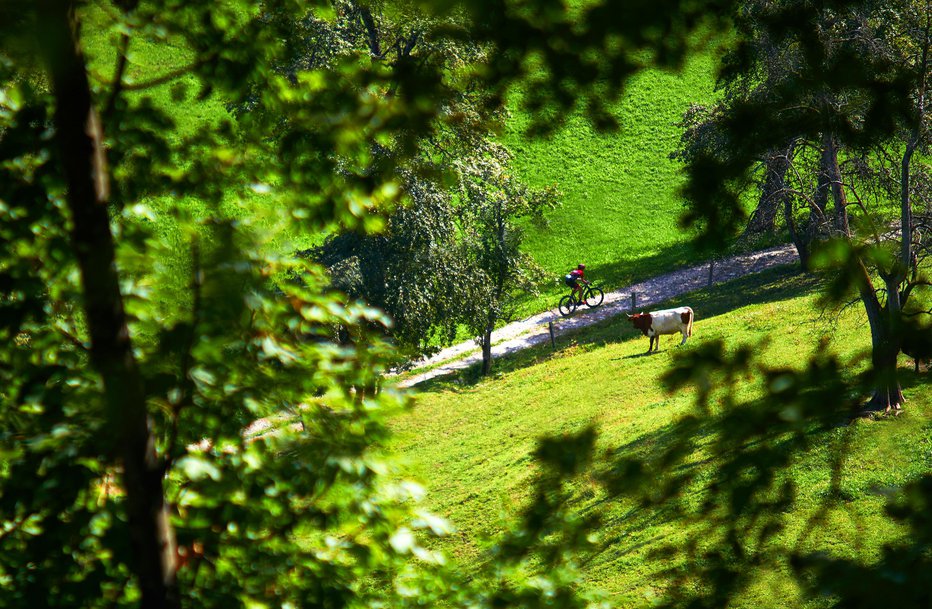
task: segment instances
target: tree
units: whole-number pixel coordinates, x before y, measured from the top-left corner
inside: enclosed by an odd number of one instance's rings
[[[872,361],[876,383],[867,407],[887,411],[900,408],[903,398],[896,372],[897,355],[900,351],[903,310],[915,288],[924,284],[913,256],[913,241],[921,242],[920,228],[912,222],[913,208],[927,205],[929,193],[912,182],[911,172],[916,171],[914,153],[927,129],[925,102],[930,67],[928,57],[932,31],[927,7],[904,3],[894,8],[888,7],[877,14],[853,11],[847,22],[838,18],[840,40],[849,34],[849,54],[871,54],[869,66],[879,72],[885,67],[910,85],[914,107],[903,119],[896,134],[854,157],[846,176],[839,160],[840,139],[831,129],[823,128],[818,192],[833,201],[832,234],[841,236],[849,245],[847,264],[869,320],[872,342]],[[899,226],[898,234],[891,241],[886,231],[887,220],[882,211],[885,201],[897,201],[896,216]],[[857,206],[865,212],[861,219],[861,234],[849,230],[849,192],[853,193]],[[888,160],[896,156],[901,149],[899,167],[891,167]],[[876,212],[866,212],[871,198]],[[875,286],[874,276],[884,285],[879,291]],[[871,35],[871,26],[877,28],[877,34]],[[873,241],[873,247],[864,245],[867,240]],[[918,168],[921,176],[928,169]]]
[[[867,407],[889,411],[903,402],[895,372],[903,307],[916,286],[925,283],[915,270],[911,243],[921,240],[911,219],[914,205],[922,207],[926,194],[909,179],[916,148],[921,146],[927,120],[925,106],[929,40],[921,6],[905,2],[894,6],[866,3],[843,7],[819,7],[795,28],[788,28],[786,19],[796,5],[748,2],[739,20],[748,39],[727,61],[726,80],[729,94],[710,120],[717,138],[730,146],[711,147],[689,153],[694,172],[711,158],[724,165],[734,164],[746,153],[738,143],[749,134],[731,132],[752,108],[767,108],[773,117],[757,149],[769,158],[763,177],[768,196],[782,198],[788,228],[807,270],[816,240],[842,239],[846,245],[844,281],[856,285],[870,322],[873,363],[877,381]],[[893,246],[887,233],[889,200],[899,200],[896,216],[899,229],[894,252],[878,255],[875,249]],[[914,105],[910,110],[883,97],[896,87],[907,87]],[[829,73],[845,68],[845,74],[821,78],[814,73]],[[903,148],[898,169],[888,161]],[[858,221],[854,231],[848,221],[854,207]],[[792,211],[793,201],[801,202],[802,218]],[[881,118],[883,104],[898,110]],[[886,129],[884,136],[868,130]],[[874,284],[878,280],[884,285],[879,291]]]
[[[503,147],[490,144],[480,157],[460,161],[457,165],[460,186],[458,216],[464,235],[462,245],[468,271],[472,276],[471,291],[462,291],[470,304],[466,322],[482,349],[483,358],[481,374],[489,374],[492,364],[491,346],[492,333],[499,322],[513,320],[520,294],[534,291],[539,283],[541,272],[530,256],[520,250],[522,232],[517,222],[525,219],[543,223],[545,211],[556,207],[558,194],[554,188],[530,189],[508,172],[509,153]]]
[[[39,4],[40,14],[46,19],[39,44],[45,51],[45,61],[54,99],[55,151],[67,192],[65,197],[73,226],[70,242],[82,279],[84,316],[90,341],[90,360],[103,382],[109,433],[116,441],[113,449],[123,470],[122,482],[126,492],[126,507],[142,603],[145,607],[178,606],[174,531],[168,520],[162,484],[163,471],[154,451],[154,441],[150,434],[143,377],[134,354],[115,265],[115,251],[107,211],[110,178],[106,165],[103,138],[98,111],[93,105],[73,7],[64,1],[49,0]]]
[[[772,149],[754,161],[760,165],[760,170],[752,172],[752,178],[748,183],[755,183],[760,193],[755,207],[741,235],[741,239],[749,239],[764,235],[776,233],[778,213],[786,209],[789,201],[784,184],[795,144],[791,144],[787,149]],[[678,127],[683,130],[679,147],[669,154],[669,158],[680,161],[688,168],[693,161],[705,157],[727,159],[731,149],[726,132],[717,124],[728,111],[733,92],[725,94],[725,99],[712,108],[694,104],[687,108]],[[808,242],[797,241],[792,217],[785,217],[805,269],[808,263]]]
[[[831,122],[832,108],[845,105],[844,96],[824,90],[805,92],[797,101],[803,112],[786,105],[778,110],[787,119],[782,140],[772,137],[770,147],[759,151],[753,160],[757,166],[750,174],[761,195],[741,236],[746,237],[774,231],[777,215],[781,210],[787,228],[799,255],[803,269],[808,271],[813,247],[834,232],[826,214],[832,182],[832,171],[837,170],[837,141],[828,131],[816,129]],[[775,5],[750,1],[743,4],[735,23],[744,42],[723,56],[717,86],[723,97],[711,110],[699,107],[688,109],[680,126],[684,129],[680,149],[670,155],[688,165],[717,157],[721,163],[735,163],[740,140],[732,140],[732,135],[742,139],[744,134],[730,134],[727,123],[748,106],[776,103],[786,91],[796,91],[798,75],[810,68],[807,63],[812,60],[794,34],[782,36],[767,26]],[[846,230],[847,207],[842,202],[835,209],[836,224],[841,232]],[[790,169],[797,178],[819,175],[818,183],[789,187]],[[803,168],[806,152],[816,149],[820,164],[817,168]],[[822,36],[831,36],[831,27]],[[817,130],[808,134],[807,126]]]
[[[464,317],[465,300],[461,291],[470,286],[469,269],[461,252],[454,204],[450,193],[434,182],[406,172],[403,190],[406,200],[401,207],[388,215],[385,229],[374,235],[355,231],[340,231],[329,236],[321,247],[302,253],[329,268],[332,284],[353,298],[358,298],[385,311],[392,319],[391,336],[403,361],[428,353],[453,340]]]

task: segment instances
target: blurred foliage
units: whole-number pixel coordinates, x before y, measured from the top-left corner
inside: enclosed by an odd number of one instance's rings
[[[271,258],[262,244],[268,233],[297,224],[370,233],[400,198],[399,169],[423,153],[421,143],[464,117],[445,113],[456,69],[441,63],[411,69],[403,54],[416,33],[403,21],[394,59],[365,62],[336,44],[315,62],[295,63],[295,44],[320,25],[300,2],[112,2],[119,44],[114,80],[100,90],[74,90],[93,104],[84,126],[92,139],[98,117],[108,164],[96,160],[94,179],[109,186],[106,221],[91,230],[92,244],[116,244],[115,268],[78,268],[88,252],[74,215],[78,194],[66,187],[71,153],[90,164],[93,148],[58,149],[67,91],[52,91],[35,57],[44,36],[44,18],[84,7],[61,0],[12,4],[18,17],[0,23],[3,54],[0,100],[0,425],[0,605],[13,607],[246,606],[362,606],[583,607],[600,601],[580,584],[579,558],[599,517],[578,515],[568,507],[569,483],[593,464],[594,431],[540,441],[533,499],[489,554],[480,574],[467,578],[424,541],[449,531],[445,522],[417,509],[415,487],[391,482],[392,460],[381,452],[386,417],[408,404],[406,397],[380,382],[393,350],[380,338],[389,320],[382,311],[326,288],[325,270],[308,261]],[[868,565],[771,545],[795,496],[786,467],[826,431],[846,422],[870,375],[852,381],[838,362],[826,353],[798,369],[775,369],[755,360],[750,346],[731,351],[715,342],[681,354],[666,379],[672,389],[696,388],[696,414],[679,422],[674,441],[654,460],[620,455],[601,475],[608,489],[648,503],[667,503],[679,518],[703,525],[687,547],[660,550],[685,553],[686,566],[669,572],[669,606],[723,607],[745,586],[752,571],[790,558],[816,592],[829,591],[840,605],[864,602],[883,591],[903,606],[927,602],[929,485],[925,479],[905,488],[890,514],[909,523],[916,533]],[[626,78],[648,65],[676,67],[696,42],[696,27],[726,25],[730,2],[594,3],[572,11],[560,3],[473,1],[447,8],[443,32],[453,40],[470,40],[494,57],[473,75],[484,88],[483,107],[497,108],[510,83],[537,65],[525,98],[543,130],[559,124],[560,114],[582,103],[600,126],[613,126],[603,102],[621,94]],[[837,133],[863,146],[890,133],[905,111],[904,79],[850,52],[827,53],[819,33],[824,12],[849,3],[786,2],[766,15],[777,34],[792,35],[811,60],[784,93],[816,83],[853,92],[863,121],[837,121]],[[712,238],[733,227],[737,206],[729,187],[768,144],[814,124],[810,115],[782,117],[773,104],[745,103],[723,127],[744,135],[729,159],[697,157],[689,190]],[[105,389],[113,371],[101,366],[93,331],[103,320],[85,315],[88,273],[118,274],[113,331],[131,347],[122,358],[139,366],[147,426],[141,437],[123,434],[123,395]],[[115,447],[134,443],[153,458],[147,473],[165,491],[147,509],[166,509],[177,548],[170,565],[178,593],[142,597],[150,573],[136,550],[146,532],[134,520],[126,457]],[[184,72],[198,79],[200,96],[219,94],[241,112],[236,122],[221,122],[178,137],[170,113],[156,109],[144,93]],[[486,222],[497,214],[536,215],[553,200],[517,188],[498,167],[464,165],[463,210]],[[194,59],[143,81],[123,81],[134,38],[184,44]],[[220,202],[248,190],[274,194],[276,224],[262,229],[223,214]],[[196,215],[178,205],[181,238],[169,241],[156,230],[145,201],[152,196],[195,197],[211,211]],[[166,251],[189,252],[187,300],[159,297],[174,268],[161,265]],[[719,466],[712,480],[696,480],[688,463],[700,442]],[[761,381],[763,396],[747,403],[737,388],[752,378]],[[363,5],[319,3],[310,8],[338,16]],[[677,499],[691,491],[705,497],[697,511],[686,511]],[[826,499],[825,510],[837,507],[835,492]],[[501,233],[476,231],[479,242]],[[845,458],[841,441],[835,471]]]
[[[82,203],[67,186],[55,106],[65,103],[66,90],[51,90],[31,54],[43,20],[76,7],[53,0],[38,7],[22,4],[19,18],[2,25],[23,35],[9,38],[0,97],[0,241],[2,420],[0,606],[359,606],[449,603],[483,607],[508,590],[531,607],[558,588],[566,599],[581,599],[569,557],[580,548],[565,544],[551,559],[566,565],[545,573],[525,564],[539,541],[527,536],[497,557],[483,585],[461,580],[423,540],[447,532],[447,524],[417,508],[417,488],[392,482],[393,461],[380,451],[386,415],[406,406],[407,398],[378,384],[392,351],[379,337],[391,322],[382,312],[328,289],[323,268],[301,260],[271,258],[264,242],[293,225],[340,226],[364,232],[377,227],[371,211],[390,207],[399,194],[394,161],[373,154],[372,142],[392,142],[399,160],[436,123],[436,81],[418,73],[344,61],[280,72],[285,38],[266,13],[272,3],[119,2],[109,7],[120,42],[114,79],[103,91],[73,91],[90,96],[105,138],[107,166],[95,165],[95,180],[109,185],[108,224],[93,226],[92,239],[114,239],[119,286],[117,306],[127,312],[126,336],[143,382],[149,437],[124,437],[123,415],[111,417],[127,396],[104,392],[108,372],[100,368],[83,304],[89,298],[77,265],[79,236],[70,212]],[[161,478],[171,528],[165,539],[176,540],[167,597],[145,596],[151,575],[139,553],[140,539],[152,534],[133,519],[123,446],[133,444],[153,456],[145,475]],[[175,74],[194,75],[202,85],[198,95],[220,94],[233,106],[261,102],[266,109],[179,135],[170,114],[153,106],[146,89],[169,84]],[[130,83],[122,78],[135,39],[186,45],[193,61]],[[223,212],[221,203],[248,192],[268,194],[279,208],[273,227],[235,220]],[[180,230],[168,236],[159,231],[147,201],[157,196],[199,200],[208,211],[194,214],[180,203],[174,211]],[[162,292],[179,283],[177,266],[164,263],[180,251],[187,262],[184,298]],[[338,341],[334,327],[351,331],[354,342]],[[300,15],[298,3],[281,2],[274,7]],[[397,85],[399,96],[383,96],[385,83]],[[288,134],[271,138],[284,119]],[[57,39],[55,49],[68,51],[69,40]],[[557,500],[544,488],[540,500]],[[158,512],[162,496],[147,508]]]

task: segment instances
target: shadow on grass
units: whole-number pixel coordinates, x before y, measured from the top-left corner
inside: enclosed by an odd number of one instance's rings
[[[808,422],[803,430],[788,427],[752,426],[741,430],[741,419],[734,418],[735,410],[722,410],[700,419],[685,417],[605,451],[594,474],[607,492],[593,501],[574,496],[569,505],[580,515],[605,515],[601,528],[609,534],[583,562],[588,563],[600,556],[610,555],[612,560],[654,546],[655,551],[664,549],[656,546],[672,533],[664,526],[675,523],[678,528],[697,525],[687,514],[696,514],[696,507],[710,501],[745,501],[746,482],[731,476],[732,472],[750,470],[760,475],[759,488],[770,491],[789,483],[801,490],[807,485],[805,462],[813,458],[824,459],[826,447],[839,446],[832,421],[839,412]],[[761,421],[772,420],[779,415],[781,406],[757,400],[739,405]],[[842,489],[840,494],[824,494],[816,498],[826,510],[836,505],[835,499],[852,502],[858,495]],[[794,501],[793,508],[806,509],[807,503]],[[800,432],[809,439],[803,445],[797,439]],[[785,511],[784,519],[792,518],[791,511]]]
[[[660,352],[656,351],[654,352],[643,352],[629,355],[618,358],[613,358],[612,361],[618,361],[628,359],[641,358],[650,356]]]
[[[927,386],[932,380],[932,370],[920,368],[919,372],[916,372],[913,364],[913,360],[911,358],[900,361],[900,366],[898,370],[898,376],[902,389],[906,390],[922,386]],[[903,364],[908,361],[908,366]]]
[[[484,380],[498,378],[505,374],[556,358],[569,356],[639,337],[643,337],[645,351],[624,358],[646,357],[647,339],[630,325],[624,317],[618,315],[592,325],[568,332],[557,337],[557,348],[553,350],[549,342],[496,358],[493,362],[492,376],[482,377],[480,363],[458,372],[428,380],[416,385],[419,392],[443,391],[457,391],[471,388]],[[801,273],[796,265],[786,265],[692,292],[651,306],[652,309],[686,305],[692,307],[698,321],[706,320],[746,306],[782,301],[811,293],[818,288],[820,281],[818,277]],[[676,335],[668,340],[678,342]],[[661,353],[673,347],[666,347]]]

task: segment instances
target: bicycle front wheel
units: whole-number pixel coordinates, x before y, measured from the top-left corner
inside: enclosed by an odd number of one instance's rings
[[[604,299],[604,293],[599,287],[591,287],[586,289],[584,301],[587,306],[591,308],[601,305]]]
[[[565,295],[559,302],[559,310],[562,316],[566,316],[570,314],[575,310],[577,306],[577,302],[572,295]]]

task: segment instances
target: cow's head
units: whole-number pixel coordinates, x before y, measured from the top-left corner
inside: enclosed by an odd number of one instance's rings
[[[630,314],[626,316],[635,328],[641,330],[646,336],[652,324],[652,318],[650,313],[637,313],[632,315]]]

